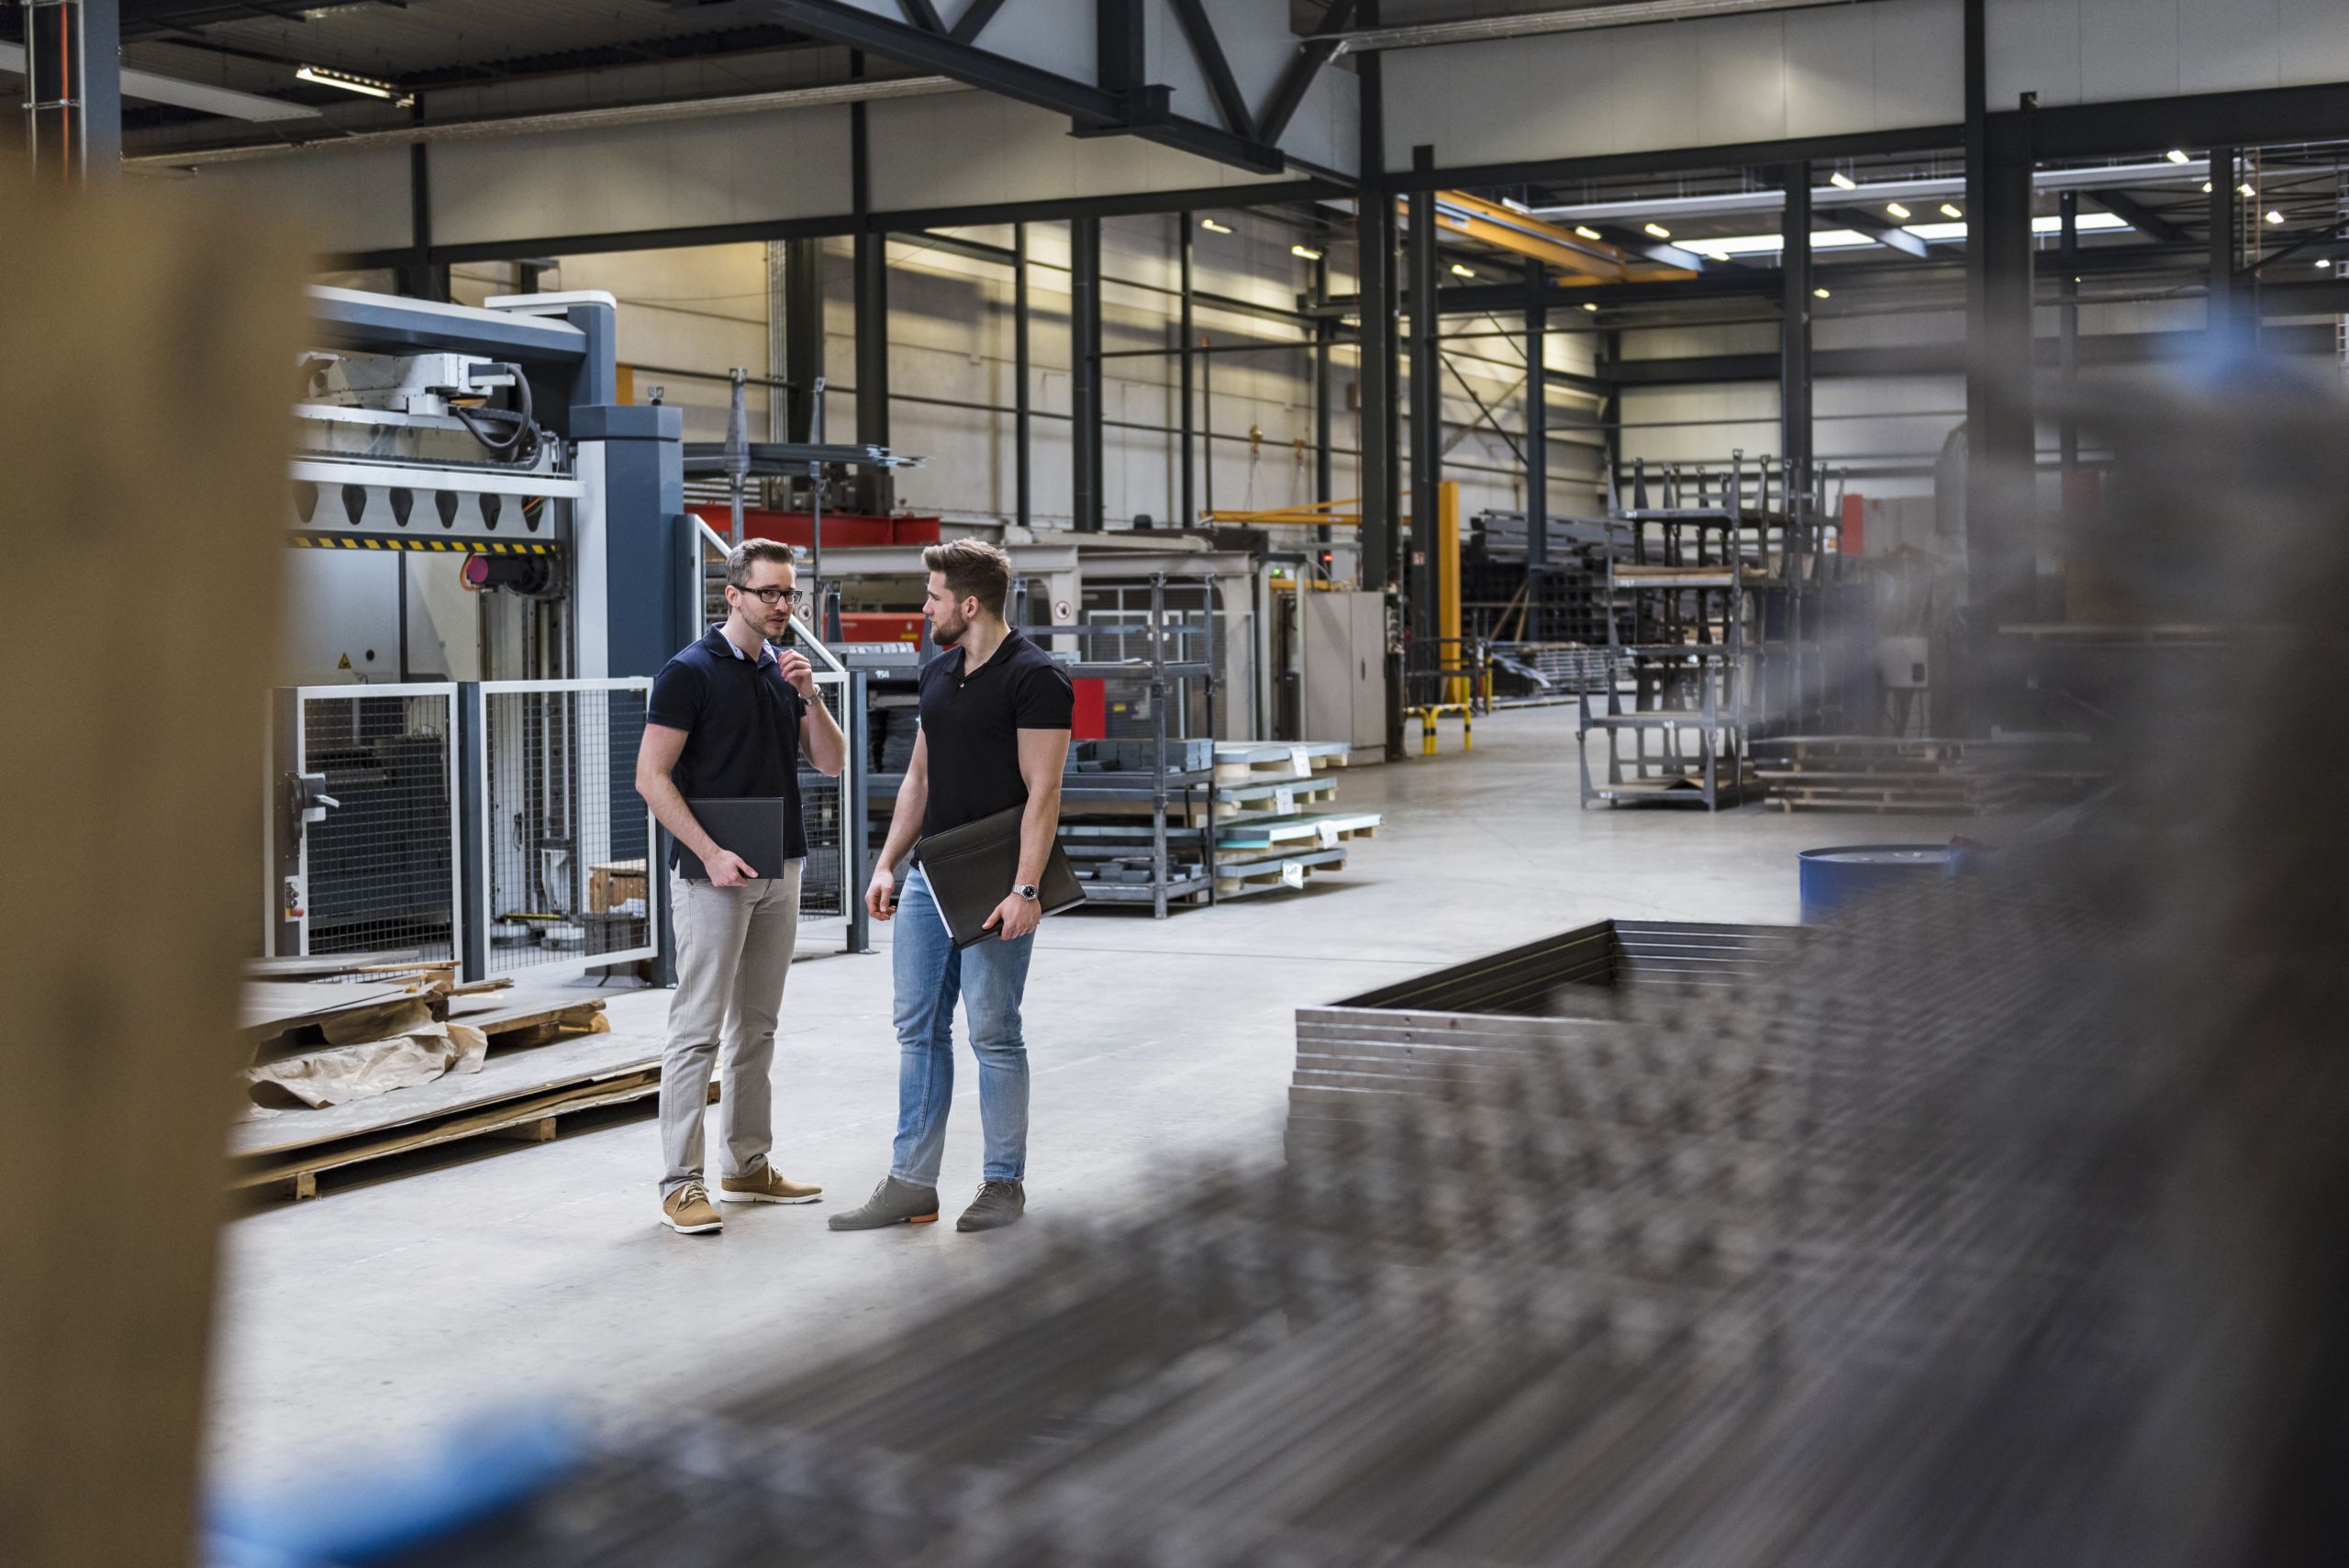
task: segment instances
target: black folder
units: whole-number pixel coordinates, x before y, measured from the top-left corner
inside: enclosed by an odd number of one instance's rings
[[[686,804],[697,821],[718,844],[745,861],[761,879],[785,875],[789,840],[789,813],[794,803],[785,797],[731,797],[728,798],[688,798]],[[688,881],[709,881],[707,870],[691,850],[679,843],[677,873]]]
[[[967,948],[996,937],[988,923],[1017,881],[1024,806],[1014,806],[983,818],[920,839],[916,849],[918,861],[957,949]],[[1038,884],[1041,914],[1053,915],[1084,903],[1084,894],[1060,846],[1055,840]]]

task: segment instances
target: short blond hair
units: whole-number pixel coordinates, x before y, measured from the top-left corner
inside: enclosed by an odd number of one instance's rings
[[[1000,547],[976,539],[963,538],[930,545],[924,550],[922,560],[927,570],[942,573],[948,590],[957,601],[974,596],[990,614],[1001,619],[1008,593],[1011,571],[1008,556]]]

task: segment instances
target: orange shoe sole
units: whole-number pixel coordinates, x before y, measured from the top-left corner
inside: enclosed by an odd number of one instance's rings
[[[905,1222],[910,1224],[926,1224],[937,1221],[940,1216],[936,1211],[927,1215],[909,1217]]]

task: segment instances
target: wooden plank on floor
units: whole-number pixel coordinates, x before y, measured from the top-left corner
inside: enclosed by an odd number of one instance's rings
[[[446,1076],[429,1083],[335,1106],[295,1111],[238,1124],[228,1140],[230,1155],[239,1158],[277,1153],[534,1096],[658,1067],[661,1041],[655,1038],[601,1032],[573,1036],[534,1049],[490,1054],[479,1073]]]

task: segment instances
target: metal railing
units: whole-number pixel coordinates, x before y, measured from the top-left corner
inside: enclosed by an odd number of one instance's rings
[[[651,681],[637,678],[492,682],[464,688],[469,719],[476,719],[479,745],[466,747],[475,770],[467,796],[479,809],[467,815],[477,847],[479,881],[468,890],[467,915],[473,923],[468,966],[488,975],[632,962],[655,956],[659,944],[658,876],[649,874],[656,842],[655,820],[633,786]]]

